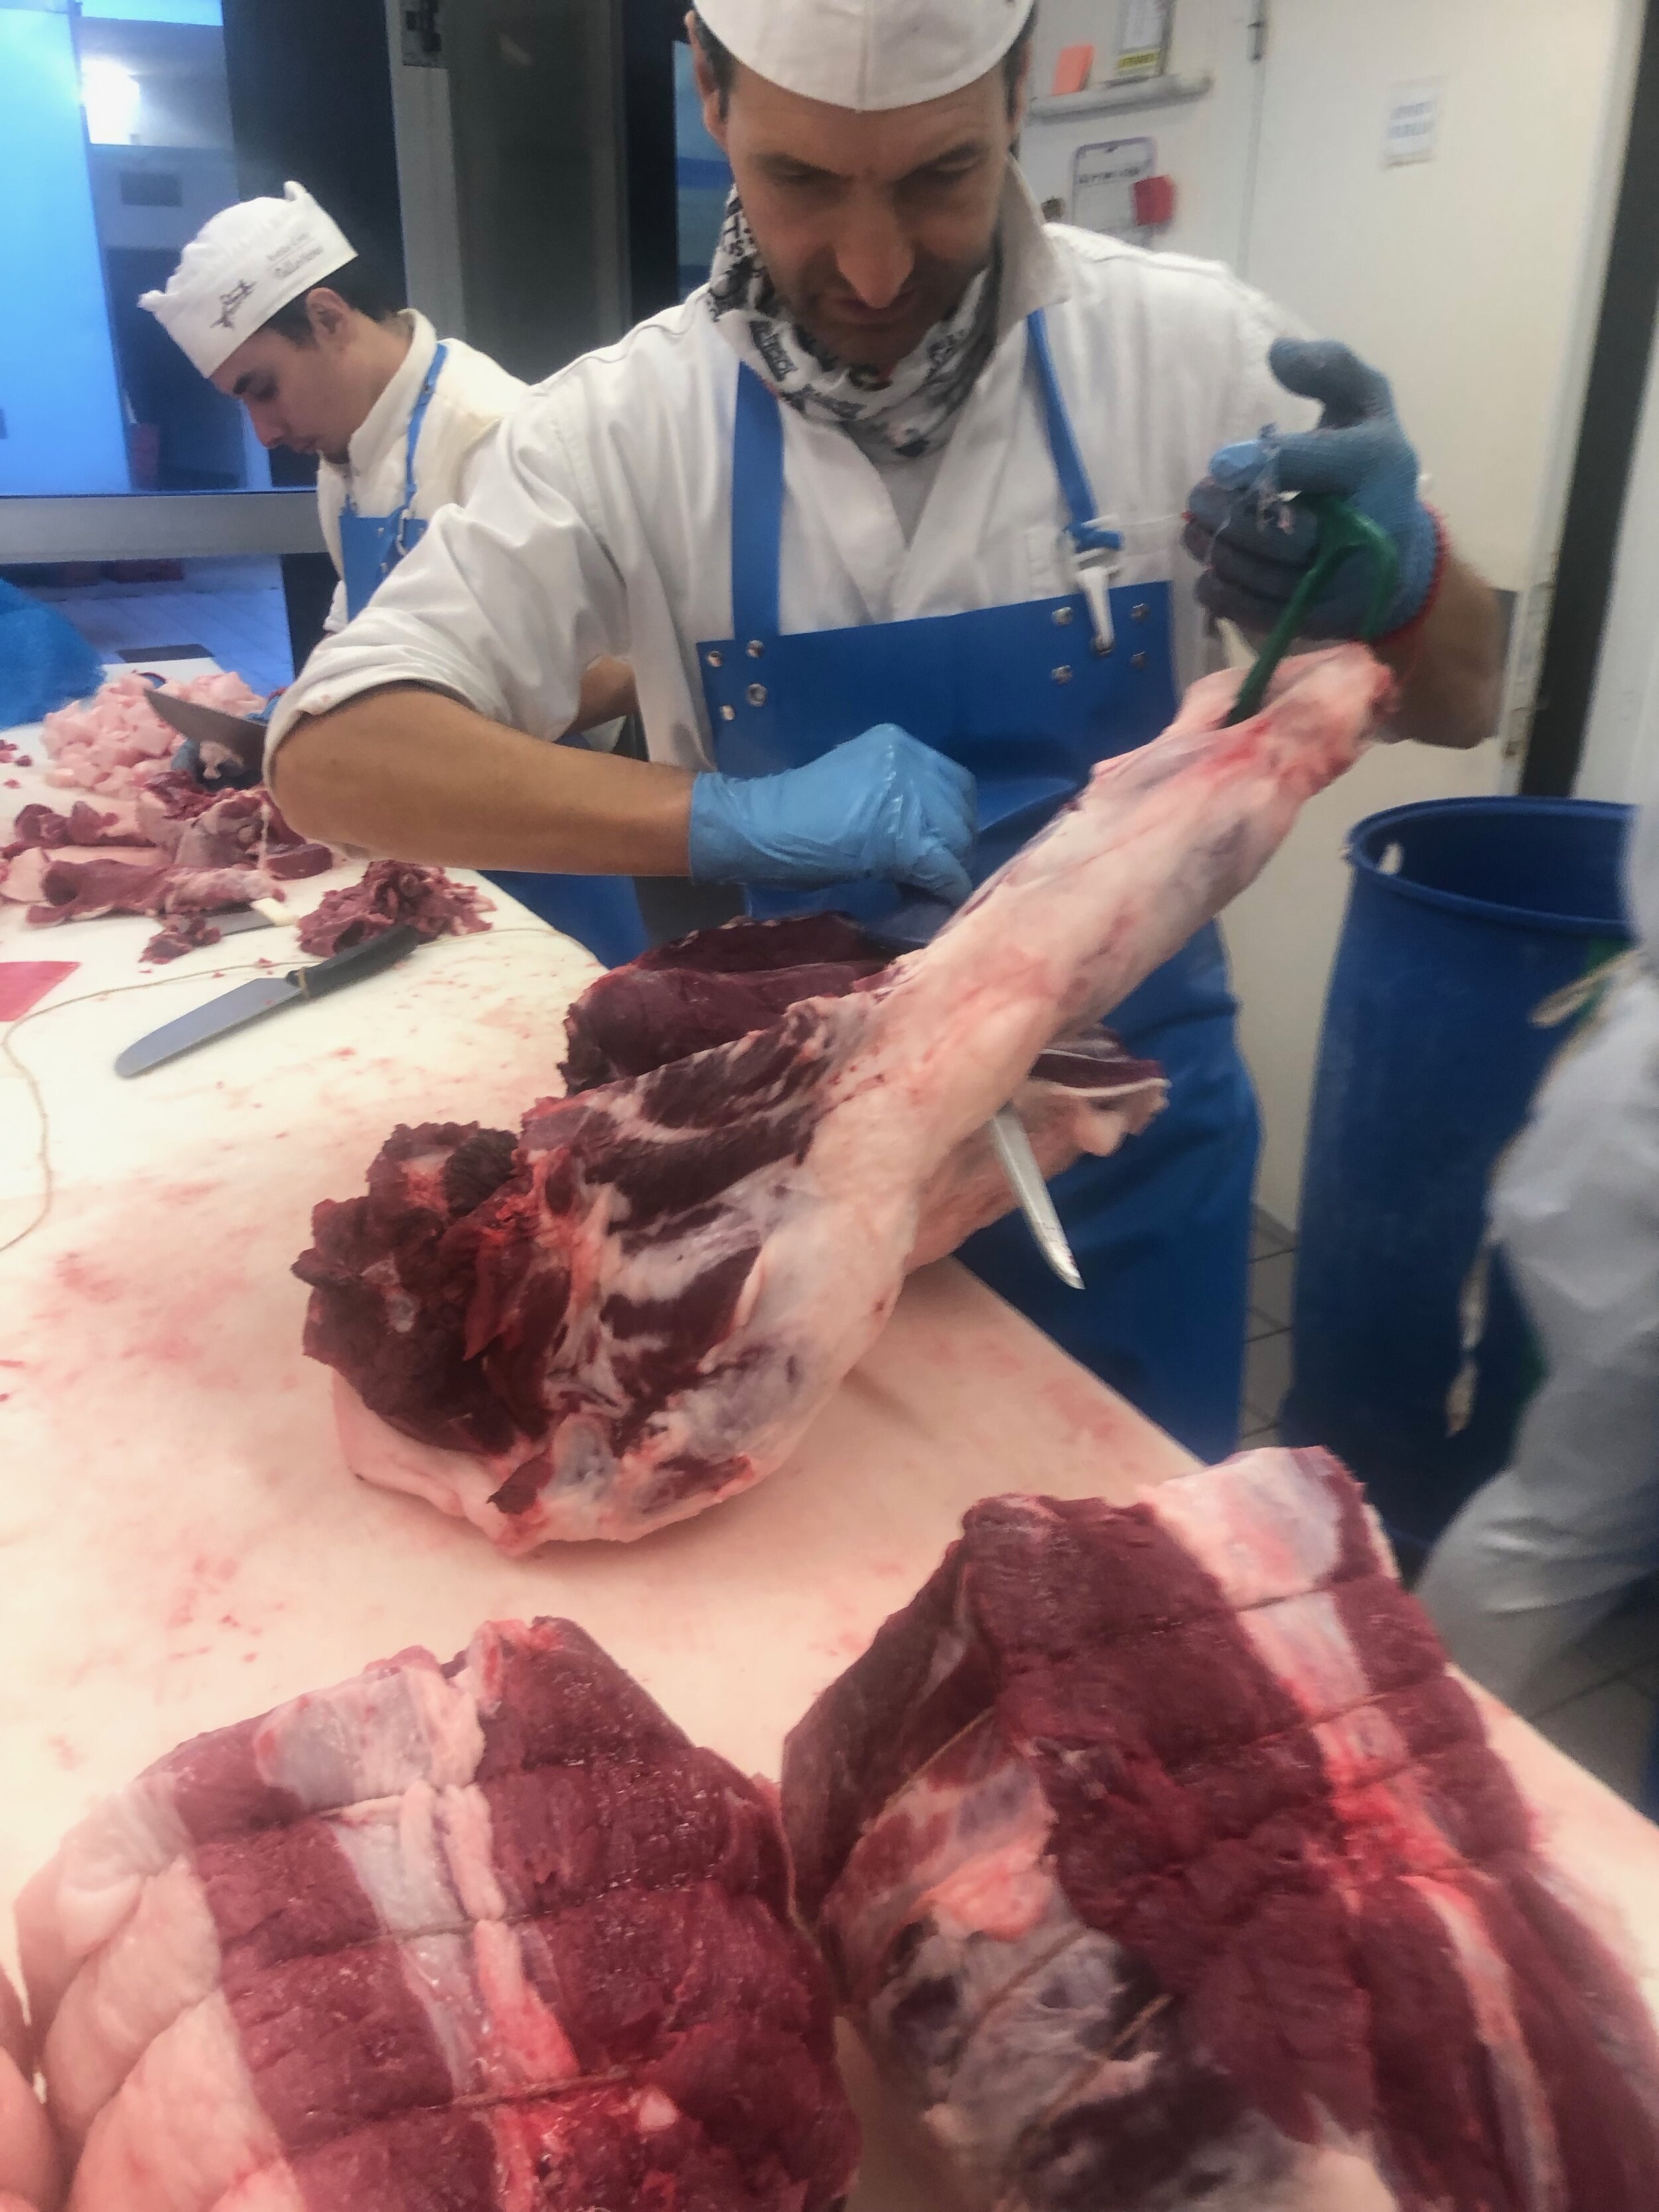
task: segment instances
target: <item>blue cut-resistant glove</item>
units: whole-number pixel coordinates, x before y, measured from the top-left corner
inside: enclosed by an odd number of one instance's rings
[[[969,772],[893,724],[869,730],[799,768],[757,778],[703,773],[693,783],[690,838],[690,873],[696,881],[821,886],[854,878],[875,878],[913,886],[957,905],[972,889],[964,863],[972,849],[976,829],[976,789]]]
[[[1435,521],[1418,497],[1419,461],[1400,424],[1387,379],[1337,342],[1280,339],[1271,348],[1269,364],[1281,385],[1324,405],[1320,427],[1304,434],[1261,438],[1224,447],[1212,457],[1208,475],[1191,493],[1184,544],[1205,566],[1197,596],[1210,611],[1257,635],[1273,629],[1315,556],[1316,520],[1278,493],[1339,494],[1390,534],[1400,554],[1400,586],[1379,626],[1385,635],[1411,622],[1426,604],[1437,566],[1438,544]],[[1372,590],[1371,568],[1356,555],[1338,568],[1329,586],[1310,608],[1304,635],[1325,639],[1357,637],[1363,629]]]

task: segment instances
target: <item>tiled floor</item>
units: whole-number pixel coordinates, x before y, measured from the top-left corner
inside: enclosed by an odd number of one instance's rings
[[[1539,1678],[1521,1708],[1546,1736],[1626,1797],[1634,1801],[1659,1719],[1659,1586],[1649,1586]],[[1279,1408],[1289,1384],[1291,1294],[1295,1260],[1294,1237],[1279,1224],[1258,1209],[1253,1238],[1243,1443],[1248,1446],[1273,1442]]]
[[[188,562],[182,581],[155,585],[103,583],[66,589],[31,586],[35,595],[57,605],[96,649],[112,660],[124,650],[189,643],[200,644],[222,667],[239,672],[254,690],[264,696],[291,682],[294,672],[280,567],[275,560],[239,558]]]

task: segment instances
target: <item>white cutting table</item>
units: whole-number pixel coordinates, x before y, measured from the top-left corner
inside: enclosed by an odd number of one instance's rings
[[[689,1731],[749,1770],[776,1775],[785,1731],[931,1571],[974,1498],[1009,1488],[1123,1498],[1190,1464],[1179,1449],[951,1262],[913,1278],[883,1339],[827,1408],[792,1464],[744,1498],[629,1547],[569,1547],[513,1563],[425,1505],[355,1484],[335,1445],[327,1374],[300,1354],[305,1289],[289,1273],[317,1199],[350,1195],[395,1121],[454,1119],[508,1126],[556,1083],[565,1006],[595,969],[582,951],[499,896],[492,933],[426,947],[396,969],[317,1005],[297,1007],[130,1084],[112,1072],[123,1044],[224,988],[248,963],[290,957],[271,932],[232,939],[145,976],[137,957],[153,924],[124,918],[29,931],[15,908],[0,916],[0,957],[79,963],[9,1040],[29,1079],[0,1058],[0,1902],[12,1895],[94,1798],[193,1732],[239,1719],[414,1643],[448,1658],[485,1617],[558,1613],[579,1619]],[[1550,1848],[1598,1897],[1659,2006],[1659,1832],[1512,1717],[1493,1711],[1496,1732],[1540,1807]],[[856,2057],[849,2067],[869,2141],[857,2212],[943,2212],[938,2184],[910,2164],[902,2130]],[[313,903],[331,878],[291,887],[296,908]]]

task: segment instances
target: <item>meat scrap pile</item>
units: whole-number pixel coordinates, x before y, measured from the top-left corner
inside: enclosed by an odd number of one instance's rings
[[[112,678],[94,700],[48,718],[43,732],[52,761],[47,782],[94,794],[75,799],[66,813],[38,803],[21,808],[0,857],[0,897],[27,907],[27,921],[41,927],[116,913],[155,915],[167,923],[149,950],[164,958],[217,936],[204,917],[281,894],[282,883],[320,873],[334,864],[330,847],[302,838],[287,823],[264,788],[212,795],[169,766],[179,740],[145,704],[151,689],[135,672]],[[214,674],[176,687],[180,696],[236,713],[259,703],[235,676]]]
[[[300,924],[299,942],[302,951],[327,956],[380,936],[398,926],[412,927],[425,943],[444,935],[474,933],[490,927],[483,911],[491,903],[474,888],[454,882],[442,869],[387,860],[372,861],[359,883],[325,893],[318,908]]]
[[[64,2188],[63,2166],[57,2138],[33,2087],[36,2063],[32,2036],[17,1996],[3,1972],[0,1974],[0,2212],[58,2212]]]
[[[834,2063],[831,1998],[820,1960],[790,1922],[787,1864],[773,1800],[719,1758],[694,1747],[631,1680],[568,1622],[486,1626],[449,1667],[410,1650],[347,1683],[182,1747],[89,1817],[19,1902],[20,1934],[52,2111],[78,2156],[72,2212],[826,2212],[845,2195],[857,2157],[857,2132]]]
[[[1348,1478],[1322,1453],[1264,1450],[1163,1486],[1131,1508],[1014,1496],[979,1504],[936,1574],[790,1735],[783,1799],[802,1905],[878,2066],[907,2094],[977,2201],[1006,2212],[1650,2212],[1659,2201],[1659,2042],[1640,1996],[1533,1844],[1527,1810]]]
[[[1156,1073],[1083,1035],[1255,876],[1310,796],[1354,761],[1389,691],[1389,678],[1364,649],[1346,647],[1286,664],[1265,712],[1229,730],[1237,679],[1223,676],[1195,685],[1173,727],[1149,747],[1101,765],[1080,799],[985,887],[928,947],[876,972],[847,975],[848,952],[793,939],[773,1000],[767,983],[745,1013],[728,973],[704,994],[725,1011],[723,1041],[642,1069],[653,1027],[689,1047],[710,1012],[672,962],[638,965],[625,985],[599,987],[572,1028],[573,1096],[537,1102],[517,1137],[462,1123],[398,1129],[373,1166],[366,1198],[319,1206],[298,1273],[313,1286],[306,1349],[336,1369],[342,1442],[355,1473],[466,1516],[508,1552],[562,1538],[636,1536],[744,1490],[776,1468],[885,1323],[909,1266],[944,1253],[1011,1202],[982,1131],[991,1115],[1017,1097],[1048,1173],[1139,1127],[1162,1097]],[[1055,1043],[1094,1060],[1083,1082],[1030,1080]]]

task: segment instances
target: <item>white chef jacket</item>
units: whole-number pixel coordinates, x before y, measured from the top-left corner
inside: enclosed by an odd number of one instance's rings
[[[1188,681],[1208,660],[1194,562],[1179,549],[1187,497],[1216,447],[1277,422],[1300,429],[1312,413],[1273,380],[1265,356],[1290,321],[1218,264],[1140,250],[1107,236],[1043,225],[1022,177],[1012,167],[1001,217],[1004,264],[997,347],[957,420],[909,542],[881,473],[846,432],[782,409],[786,466],[780,610],[786,633],[950,614],[1073,592],[1066,513],[1028,352],[1025,316],[1046,307],[1054,355],[1098,505],[1124,533],[1123,584],[1174,578],[1177,677]],[[696,647],[729,636],[732,434],[739,359],[758,365],[738,314],[714,320],[702,290],[538,386],[503,426],[465,507],[449,507],[349,629],[316,651],[272,720],[272,752],[297,720],[389,683],[420,683],[454,695],[490,719],[550,740],[570,725],[584,669],[605,654],[632,664],[650,757],[696,769],[713,765]]]
[[[416,446],[415,516],[428,522],[444,506],[469,498],[484,464],[491,435],[529,388],[485,355],[453,337]],[[339,519],[349,494],[360,514],[381,516],[402,507],[407,480],[407,443],[410,422],[439,341],[430,320],[415,310],[399,317],[412,332],[408,355],[349,442],[343,468],[325,459],[319,464],[317,489],[324,537],[337,572],[343,575]],[[343,581],[336,593],[325,629],[331,632],[343,628],[347,617]]]

